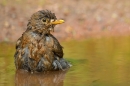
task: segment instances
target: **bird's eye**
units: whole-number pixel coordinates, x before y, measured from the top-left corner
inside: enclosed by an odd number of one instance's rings
[[[46,22],[46,19],[42,19],[43,22]]]

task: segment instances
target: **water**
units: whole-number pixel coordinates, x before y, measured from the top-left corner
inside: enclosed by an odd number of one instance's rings
[[[130,86],[130,37],[126,36],[124,37],[114,37],[95,39],[88,39],[81,41],[76,41],[74,40],[65,42],[61,42],[61,43],[64,48],[64,54],[65,52],[64,58],[71,62],[73,66],[67,71],[63,72],[53,72],[32,74],[22,71],[16,71],[14,66],[14,62],[13,55],[15,51],[14,47],[15,45],[11,43],[1,43],[0,46],[0,86],[42,86],[40,85],[47,86]]]

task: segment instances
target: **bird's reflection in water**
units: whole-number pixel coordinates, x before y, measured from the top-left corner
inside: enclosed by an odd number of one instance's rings
[[[65,77],[65,75],[67,71],[55,71],[43,73],[36,73],[32,74],[28,72],[22,70],[18,70],[17,72],[16,70],[15,81],[15,86],[63,86],[63,81]]]

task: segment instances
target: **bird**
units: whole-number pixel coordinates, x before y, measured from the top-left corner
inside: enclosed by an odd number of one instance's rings
[[[27,28],[20,38],[17,40],[16,45],[16,50],[14,55],[15,63],[16,70],[22,69],[28,71],[32,73],[35,72],[53,71],[60,70],[65,70],[69,68],[70,68],[71,64],[63,58],[64,53],[63,52],[63,48],[57,39],[52,34],[53,31],[54,33],[54,28],[57,24],[61,24],[65,22],[64,20],[60,19],[58,20],[55,15],[55,14],[48,10],[40,10],[33,14],[32,15],[30,19],[28,21]]]

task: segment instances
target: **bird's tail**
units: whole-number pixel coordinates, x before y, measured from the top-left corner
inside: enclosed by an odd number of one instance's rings
[[[65,70],[71,67],[72,65],[67,61],[63,58],[61,58],[59,59],[57,61],[57,59],[53,61],[53,64],[54,70]]]

